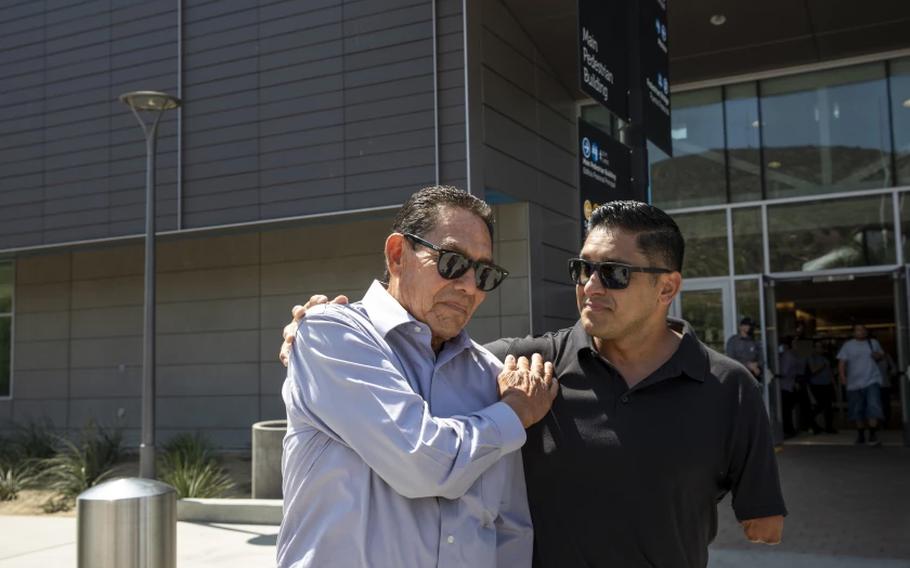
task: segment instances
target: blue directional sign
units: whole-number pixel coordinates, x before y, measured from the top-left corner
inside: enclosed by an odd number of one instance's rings
[[[615,140],[595,126],[579,118],[578,123],[578,132],[580,148],[579,159],[579,185],[583,226],[590,218],[591,212],[598,206],[608,201],[623,199],[632,199],[645,200],[645,196],[635,195],[630,182],[630,161],[631,151],[627,146]]]

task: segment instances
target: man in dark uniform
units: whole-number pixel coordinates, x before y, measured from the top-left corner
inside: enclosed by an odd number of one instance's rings
[[[755,339],[754,334],[755,327],[754,322],[750,317],[743,317],[739,323],[739,330],[737,334],[730,337],[726,344],[725,352],[727,356],[741,363],[760,381],[761,372],[761,348],[759,342]]]
[[[670,305],[680,289],[684,241],[675,222],[659,209],[640,202],[611,202],[594,211],[591,228],[579,258],[569,262],[581,318],[573,327],[535,338],[503,339],[485,346],[498,356],[538,353],[554,363],[561,390],[547,418],[531,427],[522,453],[535,535],[534,566],[544,568],[622,567],[701,568],[707,565],[708,546],[717,532],[717,504],[727,492],[733,492],[732,506],[750,542],[779,543],[785,511],[768,420],[758,383],[742,365],[704,346],[684,321],[667,318]],[[295,320],[303,314],[304,307],[294,309]]]

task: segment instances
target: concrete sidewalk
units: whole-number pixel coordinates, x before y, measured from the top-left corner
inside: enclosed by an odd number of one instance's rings
[[[874,448],[846,446],[787,446],[779,455],[782,480],[789,511],[782,545],[771,547],[746,542],[727,499],[719,506],[719,533],[711,549],[710,568],[910,568],[910,449],[899,447]],[[178,566],[182,568],[274,567],[277,526],[178,522]],[[75,568],[76,558],[76,520],[72,517],[53,517],[0,516],[0,568]]]
[[[221,524],[178,522],[177,531],[177,567],[196,568],[239,568],[275,566],[275,544],[278,530],[278,526]],[[76,519],[72,517],[58,517],[0,516],[0,568],[68,568],[76,566]]]
[[[731,509],[729,495],[719,506],[718,535],[711,547],[710,568],[748,567],[753,568],[910,568],[910,449],[902,447],[871,447],[846,445],[788,445],[778,454],[783,490],[789,513],[785,523],[783,542],[777,546],[755,545],[746,541]]]

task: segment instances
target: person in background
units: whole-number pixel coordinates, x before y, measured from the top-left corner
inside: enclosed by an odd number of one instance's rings
[[[824,433],[838,433],[833,424],[833,405],[836,386],[833,370],[822,342],[816,341],[813,346],[813,352],[808,359],[809,379],[809,388],[815,402],[812,412],[811,423],[816,434],[823,430],[816,422],[817,415],[821,412],[824,422]]]
[[[841,384],[846,386],[848,403],[848,418],[855,423],[857,432],[856,444],[880,445],[877,433],[879,423],[883,418],[883,413],[880,392],[882,377],[878,364],[885,356],[878,341],[869,337],[867,328],[861,324],[855,324],[853,330],[853,338],[844,343],[837,355],[839,377]],[[868,429],[868,439],[865,437]]]
[[[804,360],[797,356],[792,349],[793,338],[788,336],[781,339],[779,346],[780,387],[781,395],[783,429],[785,438],[793,438],[798,432],[794,426],[794,412],[799,402],[798,398],[799,378],[803,373],[804,367]]]
[[[761,375],[761,345],[755,338],[755,324],[751,317],[746,316],[742,318],[739,324],[739,330],[737,334],[730,337],[727,341],[725,351],[727,356],[743,364],[759,382],[762,382]]]

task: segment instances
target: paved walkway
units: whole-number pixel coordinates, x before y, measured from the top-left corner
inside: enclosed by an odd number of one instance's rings
[[[177,565],[181,568],[238,568],[267,567],[275,565],[275,545],[278,526],[210,524],[179,522],[177,530]],[[74,568],[76,564],[76,519],[72,517],[48,517],[0,516],[0,568]]]
[[[899,447],[808,446],[787,445],[779,456],[785,494],[790,512],[786,522],[784,542],[776,547],[749,544],[743,537],[726,500],[720,505],[719,533],[711,551],[709,568],[910,568],[910,449]],[[178,527],[178,566],[183,568],[273,567],[277,526],[180,523]],[[76,565],[75,517],[42,517],[0,516],[0,568],[68,568]]]
[[[712,547],[710,568],[723,568],[737,566],[755,568],[775,567],[824,568],[910,568],[910,449],[901,447],[829,446],[788,445],[778,454],[784,492],[789,511],[782,544],[772,547],[751,544],[745,541],[729,506],[729,496],[719,507],[719,533]]]

